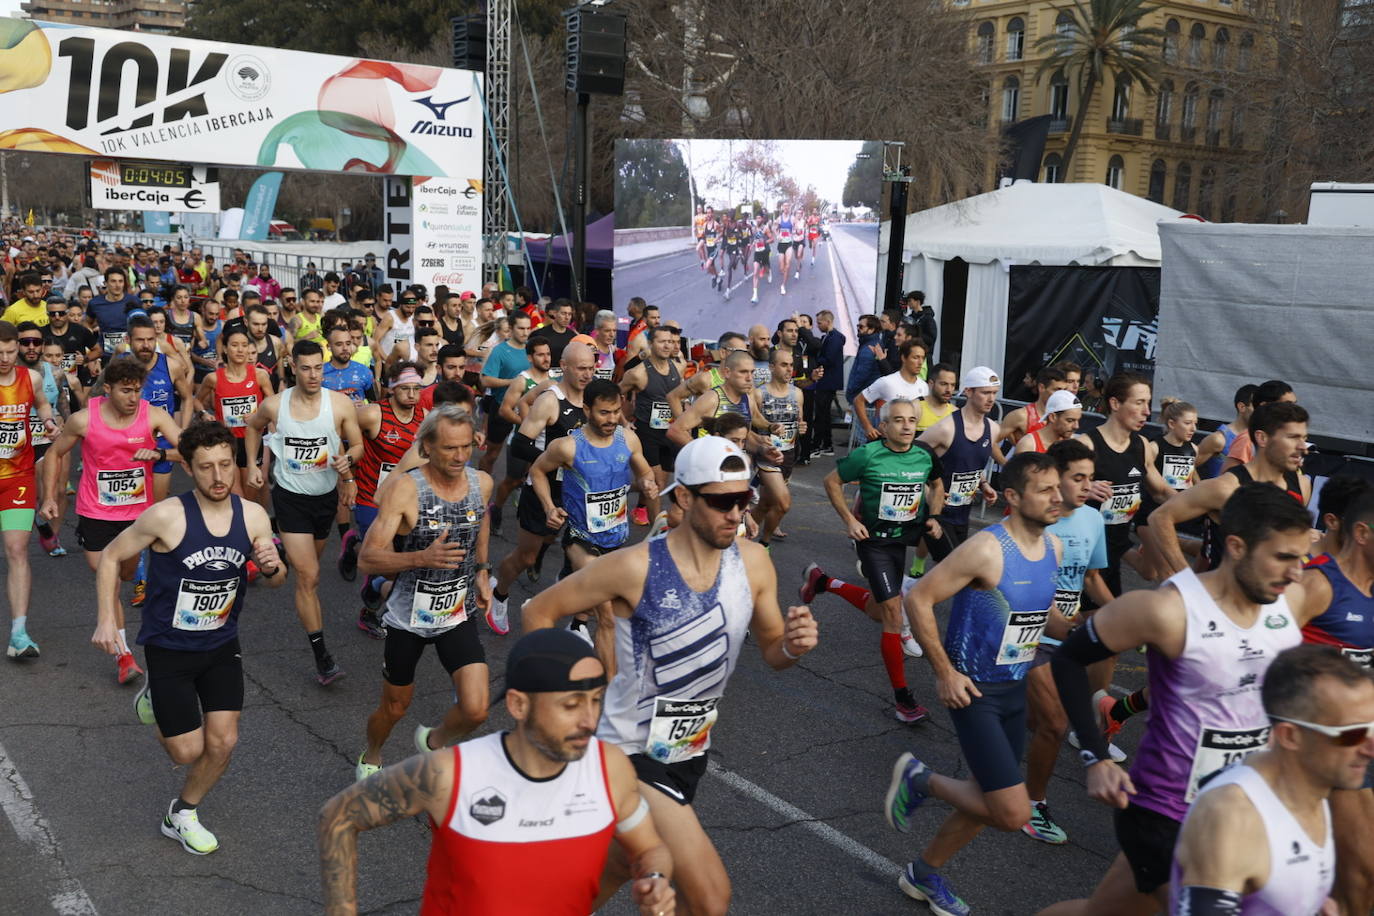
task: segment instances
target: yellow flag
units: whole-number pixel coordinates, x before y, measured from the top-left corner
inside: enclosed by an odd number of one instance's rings
[[[28,213],[26,223],[29,227],[33,227],[35,224],[34,210],[31,208]]]

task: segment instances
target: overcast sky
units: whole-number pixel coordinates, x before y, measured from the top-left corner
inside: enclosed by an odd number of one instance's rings
[[[9,16],[20,11],[20,4],[21,0],[0,0],[0,16]]]

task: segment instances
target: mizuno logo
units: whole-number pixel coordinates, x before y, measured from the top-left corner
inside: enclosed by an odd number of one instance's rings
[[[446,112],[452,107],[468,100],[472,96],[466,96],[462,98],[447,102],[435,102],[431,96],[413,100],[426,107],[433,112],[436,119],[442,121],[446,119]]]

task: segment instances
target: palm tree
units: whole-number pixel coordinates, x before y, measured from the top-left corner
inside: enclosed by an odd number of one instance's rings
[[[1036,71],[1037,82],[1046,71],[1062,70],[1079,89],[1077,112],[1063,156],[1063,168],[1066,176],[1095,93],[1109,72],[1128,77],[1148,94],[1154,94],[1153,78],[1158,64],[1157,50],[1162,46],[1165,31],[1155,27],[1139,28],[1140,21],[1160,7],[1147,5],[1144,0],[1073,0],[1072,21],[1037,40],[1036,49],[1049,52]]]

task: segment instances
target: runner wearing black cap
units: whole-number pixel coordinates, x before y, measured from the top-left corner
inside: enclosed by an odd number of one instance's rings
[[[355,784],[330,799],[321,810],[318,833],[327,913],[356,913],[357,833],[420,813],[429,814],[433,837],[421,909],[436,912],[583,914],[594,911],[611,848],[635,876],[632,893],[641,915],[668,916],[674,912],[673,861],[657,832],[629,762],[619,749],[594,737],[607,685],[606,671],[590,646],[568,631],[544,629],[525,635],[513,646],[507,659],[505,705],[516,724],[512,731],[489,734],[445,750],[418,755]]]

